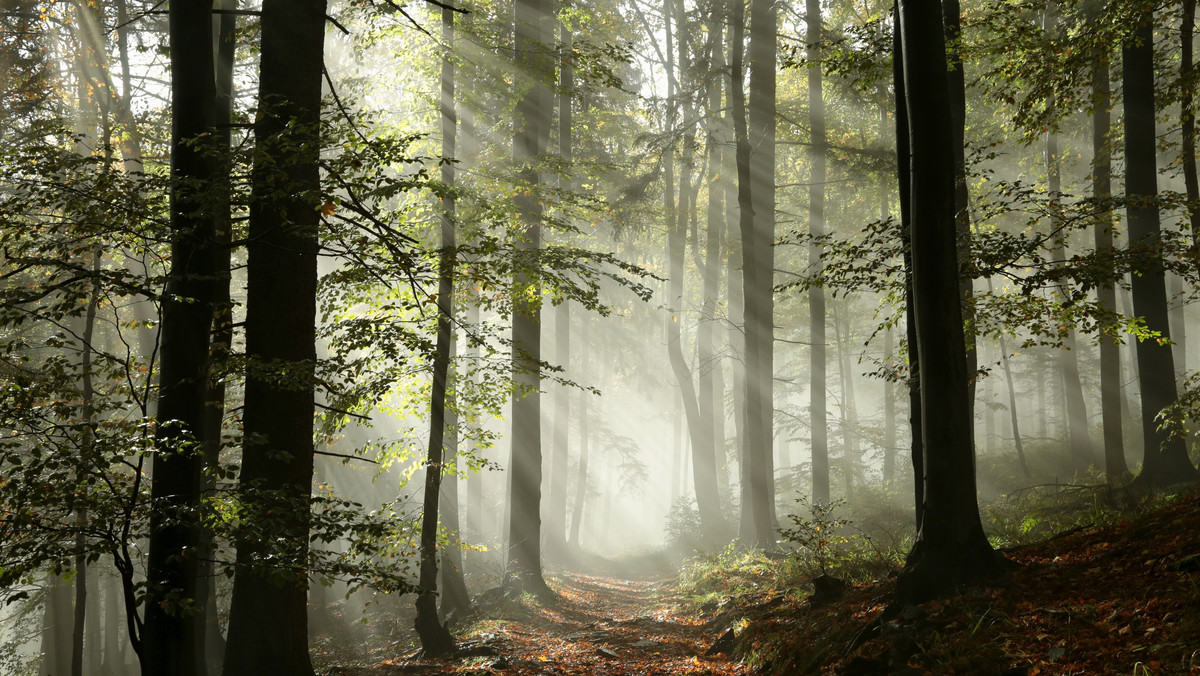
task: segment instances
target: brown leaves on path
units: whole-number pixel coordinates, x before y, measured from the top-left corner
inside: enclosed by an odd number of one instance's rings
[[[542,603],[527,595],[515,600],[500,599],[478,611],[480,616],[467,633],[456,636],[463,649],[458,657],[434,660],[396,658],[355,674],[363,676],[410,673],[441,674],[571,675],[598,674],[614,676],[696,674],[731,676],[751,673],[745,665],[725,654],[705,655],[721,631],[706,627],[703,619],[684,611],[674,594],[674,580],[646,581],[577,573],[565,573],[547,580],[558,598]]]

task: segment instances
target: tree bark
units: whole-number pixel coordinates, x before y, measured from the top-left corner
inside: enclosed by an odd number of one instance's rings
[[[539,172],[533,163],[545,150],[548,130],[546,80],[551,69],[545,48],[546,0],[519,0],[514,4],[515,46],[518,68],[525,78],[520,84],[524,87],[514,112],[512,154],[524,188],[515,201],[520,217],[520,230],[515,239],[516,270],[513,281],[512,353],[512,374],[514,389],[511,405],[512,441],[510,472],[510,510],[508,528],[509,543],[507,557],[510,582],[518,588],[539,593],[548,591],[543,576],[540,544],[542,463],[541,412],[540,261],[542,205],[535,193],[540,182]]]
[[[318,249],[319,127],[326,3],[322,0],[263,0],[261,20],[261,55],[249,226],[245,336],[248,363],[243,412],[244,442],[238,489],[250,532],[237,538],[237,569],[233,587],[223,675],[252,676],[271,673],[305,676],[313,673],[307,642],[307,573],[311,488],[314,456],[313,433],[317,253]],[[261,567],[269,545],[274,570]],[[273,544],[263,543],[262,529],[276,536]]]
[[[172,79],[172,183],[171,187],[172,265],[162,306],[160,383],[157,413],[156,453],[152,461],[151,511],[142,659],[143,676],[193,676],[203,653],[197,642],[199,616],[188,607],[200,597],[197,554],[201,538],[198,520],[203,473],[202,439],[206,401],[215,268],[214,249],[214,205],[206,194],[217,173],[212,133],[215,129],[215,70],[212,43],[211,0],[190,0],[171,4],[168,16]]]
[[[547,548],[557,555],[563,554],[566,538],[566,515],[569,449],[570,388],[560,385],[555,389],[555,411],[554,415],[552,473],[549,487],[550,493],[547,524]],[[558,126],[559,153],[563,168],[561,190],[566,191],[573,189],[571,177],[573,157],[572,139],[574,75],[571,53],[573,49],[573,35],[564,18],[560,18],[560,40],[562,55],[559,63]],[[565,371],[570,365],[570,301],[564,297],[555,310],[555,359]],[[568,9],[564,0],[562,9]]]
[[[809,152],[811,165],[809,183],[809,229],[813,242],[808,248],[809,273],[814,276],[821,274],[823,266],[821,238],[825,236],[824,206],[826,174],[826,144],[821,57],[822,20],[819,0],[806,0],[806,36],[809,64],[807,71],[808,87],[809,120],[812,146]],[[831,502],[826,381],[827,377],[826,334],[826,304],[823,286],[814,286],[808,290],[809,312],[810,374],[809,385],[813,483],[813,504],[826,505]]]
[[[919,531],[923,519],[924,499],[924,461],[920,380],[920,364],[914,308],[912,265],[912,229],[911,192],[912,188],[910,134],[904,65],[904,52],[898,10],[894,10],[893,55],[893,75],[895,96],[898,190],[901,221],[901,236],[904,253],[905,317],[908,364],[908,391],[911,444],[910,457],[914,472],[914,513],[916,527]]]
[[[774,0],[750,0],[751,34],[749,50],[750,87],[747,138],[750,151],[747,161],[748,178],[751,182],[750,209],[743,208],[740,220],[743,246],[744,296],[746,351],[746,424],[743,510],[749,509],[750,519],[742,519],[739,537],[745,544],[765,548],[775,547],[773,427],[773,289],[775,210],[775,147],[777,24],[777,6]]]
[[[447,414],[447,384],[454,333],[452,327],[454,306],[455,246],[455,197],[451,191],[442,197],[440,249],[439,253],[436,337],[430,407],[430,432],[425,469],[420,549],[419,593],[417,594],[415,628],[425,654],[432,656],[448,655],[455,650],[455,641],[447,627],[440,622],[437,611],[438,555],[437,539],[439,504],[444,467]],[[456,126],[454,71],[451,51],[453,47],[453,9],[444,6],[441,10],[442,32],[445,50],[442,56],[440,109],[441,113],[442,148],[441,179],[447,191],[453,188],[455,176],[453,163]]]
[[[1147,328],[1170,338],[1164,270],[1158,248],[1162,242],[1157,201],[1157,179],[1154,87],[1153,9],[1147,9],[1133,35],[1123,46],[1122,76],[1125,94],[1125,138],[1127,215],[1130,245],[1141,250],[1146,258],[1132,279],[1133,312],[1144,318]],[[1197,474],[1189,459],[1183,438],[1172,439],[1159,430],[1155,418],[1163,409],[1176,401],[1175,368],[1170,347],[1155,340],[1145,340],[1137,344],[1138,379],[1141,393],[1144,454],[1139,481],[1156,488],[1194,479]]]
[[[920,369],[924,460],[924,505],[921,528],[897,585],[897,603],[919,602],[998,572],[1001,560],[987,540],[979,518],[975,479],[973,436],[967,357],[962,318],[954,202],[955,176],[950,92],[947,78],[935,76],[945,69],[945,45],[940,11],[934,0],[900,0],[898,7],[909,134],[913,295]]]

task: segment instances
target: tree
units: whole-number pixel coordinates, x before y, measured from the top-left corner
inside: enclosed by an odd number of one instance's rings
[[[976,492],[971,407],[968,395],[967,349],[963,328],[954,204],[955,179],[950,94],[947,78],[938,76],[945,68],[945,38],[937,0],[900,0],[897,13],[900,33],[909,142],[908,157],[900,156],[900,163],[910,163],[910,185],[901,185],[901,192],[909,191],[911,215],[911,244],[914,310],[920,371],[924,476],[918,475],[915,480],[924,485],[921,526],[896,589],[899,602],[918,602],[999,572],[1002,562],[989,543],[980,522]]]
[[[243,414],[243,455],[238,487],[246,530],[237,538],[237,568],[231,602],[228,639],[223,673],[227,676],[244,676],[277,673],[301,676],[313,673],[307,646],[307,569],[313,453],[315,326],[319,201],[319,121],[322,84],[325,0],[264,0],[262,11],[261,56],[249,227],[245,337],[248,366]],[[276,536],[273,542],[264,541],[264,531]]]
[[[442,37],[447,46],[442,59],[440,106],[442,126],[442,179],[447,192],[442,199],[441,228],[441,245],[438,264],[437,325],[430,407],[430,429],[425,472],[420,543],[421,559],[419,584],[422,591],[417,595],[415,627],[425,653],[434,656],[452,653],[455,648],[455,641],[448,628],[439,621],[437,609],[437,539],[440,485],[444,477],[445,440],[447,425],[447,389],[453,332],[455,249],[455,200],[453,195],[454,175],[453,163],[456,123],[454,88],[454,67],[452,57],[454,10],[448,6],[442,8]],[[452,473],[449,481],[456,481],[457,477]]]
[[[825,235],[825,221],[824,214],[826,154],[824,108],[820,54],[822,24],[820,0],[806,0],[806,11],[808,58],[810,63],[808,69],[809,121],[812,144],[809,197],[809,230],[813,240],[808,249],[810,272],[818,276],[822,271],[820,238]],[[826,312],[824,288],[814,284],[809,291],[809,338],[811,354],[809,391],[813,478],[813,504],[828,505],[831,499],[826,392]]]
[[[751,36],[749,50],[750,90],[748,112],[748,141],[751,148],[749,178],[752,182],[750,218],[742,217],[745,331],[746,397],[745,463],[742,471],[744,511],[749,510],[750,519],[743,518],[739,537],[748,544],[761,547],[774,547],[775,537],[773,430],[773,392],[774,304],[775,164],[777,5],[771,0],[750,0]]]
[[[1169,339],[1167,298],[1161,256],[1154,253],[1161,242],[1158,202],[1154,86],[1153,9],[1148,6],[1139,12],[1138,23],[1123,44],[1122,75],[1125,97],[1126,206],[1130,246],[1146,252],[1148,261],[1132,277],[1133,312],[1144,318],[1146,327]],[[1169,437],[1165,430],[1160,430],[1156,418],[1163,409],[1176,401],[1175,366],[1170,347],[1157,340],[1142,340],[1137,345],[1138,382],[1141,393],[1144,452],[1142,469],[1137,480],[1149,487],[1157,488],[1195,478],[1198,473],[1189,460],[1183,437]]]
[[[212,141],[216,118],[215,70],[212,43],[211,0],[192,0],[172,4],[169,11],[172,83],[172,182],[171,187],[172,263],[162,308],[160,381],[158,402],[157,451],[153,461],[152,503],[142,664],[146,676],[189,675],[196,673],[202,651],[196,640],[198,615],[191,605],[198,597],[199,508],[203,474],[202,435],[204,425],[215,269],[213,253],[214,225],[213,205],[207,194],[217,169]]]
[[[510,466],[510,503],[508,565],[511,582],[518,588],[541,593],[548,590],[542,575],[541,548],[541,514],[542,449],[540,424],[541,350],[540,325],[541,290],[539,268],[543,206],[537,195],[540,174],[533,163],[545,150],[548,134],[546,76],[550,69],[544,46],[547,0],[518,0],[514,5],[514,43],[520,95],[513,116],[512,158],[519,171],[520,193],[515,201],[520,217],[520,231],[515,234],[512,325],[512,456]]]
[[[1091,81],[1092,93],[1093,197],[1097,203],[1098,211],[1093,229],[1095,250],[1099,252],[1112,251],[1114,245],[1112,208],[1107,204],[1111,199],[1112,151],[1110,110],[1111,104],[1109,50],[1105,45],[1097,44],[1092,47],[1092,65]],[[1122,426],[1121,395],[1121,372],[1119,346],[1113,333],[1113,322],[1107,322],[1100,336],[1101,411],[1106,479],[1111,486],[1128,480],[1129,474],[1125,459]],[[1097,300],[1101,307],[1111,312],[1116,312],[1116,296],[1113,269],[1111,262],[1103,270],[1103,278],[1097,285]]]

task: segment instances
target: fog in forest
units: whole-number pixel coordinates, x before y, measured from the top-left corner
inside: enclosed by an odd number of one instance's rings
[[[0,0],[0,13],[0,527],[0,674],[54,676],[320,674],[478,646],[498,603],[568,598],[583,575],[699,586],[704,571],[749,556],[807,593],[819,576],[863,584],[900,575],[898,598],[916,603],[998,574],[1001,549],[1029,543],[1197,476],[1194,442],[1198,199],[1191,35],[1195,4],[964,0],[936,3],[864,1],[524,0],[449,2],[226,0]]]

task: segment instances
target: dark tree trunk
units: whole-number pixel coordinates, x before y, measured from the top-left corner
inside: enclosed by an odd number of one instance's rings
[[[775,543],[773,428],[773,294],[775,203],[775,127],[776,105],[777,6],[774,0],[750,0],[751,36],[749,48],[750,85],[747,138],[751,152],[748,158],[748,177],[751,182],[751,209],[744,209],[740,221],[743,246],[744,301],[746,348],[746,401],[745,456],[747,461],[743,469],[744,510],[749,510],[750,520],[742,519],[739,537],[745,544],[772,549]]]
[[[214,206],[206,185],[216,178],[217,165],[211,148],[215,121],[215,72],[212,39],[211,0],[191,0],[171,4],[169,15],[172,81],[172,185],[171,189],[172,265],[162,306],[160,384],[157,414],[156,453],[152,462],[152,503],[141,672],[146,676],[193,676],[203,650],[196,641],[199,616],[188,607],[200,597],[197,554],[201,536],[197,518],[202,486],[202,449],[197,442],[202,442],[206,396],[215,266],[213,254]]]
[[[969,376],[968,395],[973,417],[978,366],[978,354],[975,331],[975,314],[973,290],[973,272],[971,245],[971,231],[968,187],[966,177],[965,144],[965,116],[966,110],[965,73],[958,43],[961,38],[961,10],[959,0],[941,0],[941,7],[945,38],[948,49],[948,74],[952,147],[955,180],[954,191],[954,201],[959,281],[967,354],[967,367]]]
[[[439,250],[436,337],[430,407],[430,432],[425,469],[420,549],[419,593],[417,594],[415,628],[425,654],[432,656],[448,655],[455,650],[455,641],[447,627],[440,622],[437,610],[438,556],[437,541],[439,502],[444,471],[445,441],[447,421],[447,385],[454,334],[452,327],[454,302],[455,248],[455,196],[448,192],[442,199],[440,252]],[[454,11],[448,7],[442,7],[442,38],[447,47],[442,57],[440,108],[441,112],[442,149],[441,179],[448,189],[454,185],[454,167],[456,120],[454,82],[454,67],[452,57]],[[450,481],[457,481],[452,474]]]
[[[819,62],[822,37],[822,20],[819,0],[806,0],[806,38],[809,60],[813,62],[807,70],[810,131],[811,135],[809,191],[809,230],[814,242],[808,247],[809,275],[820,275],[823,266],[821,238],[825,236],[825,219],[824,212],[827,152],[824,114],[822,69]],[[823,287],[814,286],[808,290],[809,311],[810,375],[809,384],[813,485],[813,504],[826,505],[831,501],[826,388],[826,302]]]
[[[524,87],[514,112],[512,155],[520,174],[519,180],[526,188],[515,201],[522,224],[515,243],[516,266],[513,281],[512,352],[512,376],[515,387],[511,405],[512,443],[510,470],[510,508],[508,530],[508,570],[516,587],[540,593],[548,591],[543,577],[540,545],[542,462],[540,375],[541,348],[540,327],[540,299],[535,300],[540,294],[541,201],[534,195],[541,178],[534,162],[545,149],[548,129],[546,80],[551,68],[545,45],[546,0],[517,0],[514,5],[515,43],[517,67],[525,76]]]
[[[1130,245],[1145,252],[1139,273],[1132,276],[1133,311],[1144,319],[1147,327],[1169,338],[1167,301],[1164,272],[1158,248],[1161,243],[1157,190],[1156,142],[1154,92],[1153,9],[1148,9],[1135,32],[1123,47],[1122,76],[1125,94],[1125,138],[1127,215]],[[1196,469],[1191,465],[1183,438],[1172,439],[1159,430],[1155,418],[1163,409],[1176,401],[1175,367],[1171,349],[1155,340],[1145,340],[1137,344],[1138,376],[1142,402],[1142,421],[1144,445],[1142,470],[1138,480],[1151,487],[1162,487],[1196,478]]]
[[[232,250],[232,234],[231,187],[228,181],[213,180],[210,192],[214,207],[214,256],[213,323],[210,350],[210,369],[203,423],[203,463],[208,475],[203,479],[202,489],[207,494],[215,490],[214,473],[219,467],[224,418],[226,410],[226,377],[233,345],[233,308],[230,293]],[[230,177],[234,170],[231,153],[234,104],[234,70],[236,50],[236,15],[222,13],[218,20],[215,60],[216,129],[214,135],[216,159],[219,164],[216,177]],[[201,530],[198,573],[201,582],[197,589],[197,604],[202,613],[196,627],[199,645],[197,671],[202,676],[219,673],[226,645],[220,629],[216,599],[216,576],[214,572],[215,545],[211,531]],[[237,9],[238,0],[217,0],[223,9]]]
[[[946,53],[940,12],[935,0],[901,0],[898,4],[905,96],[908,105],[913,296],[920,367],[924,464],[924,505],[920,530],[897,587],[898,603],[919,602],[998,572],[1001,560],[989,544],[980,522],[976,491],[968,365],[962,318],[954,202],[955,180],[951,104],[948,80],[935,74],[944,72]]]
[[[894,18],[893,51],[893,73],[895,97],[898,188],[902,238],[904,253],[905,317],[908,364],[908,391],[911,444],[910,456],[914,472],[914,512],[916,528],[921,527],[924,505],[924,462],[920,382],[920,361],[917,346],[917,335],[914,308],[912,266],[911,158],[903,44],[898,13]]]
[[[1183,0],[1180,35],[1181,51],[1180,79],[1183,85],[1180,97],[1180,115],[1182,131],[1181,159],[1185,183],[1185,189],[1190,211],[1190,226],[1194,248],[1200,251],[1200,183],[1197,176],[1196,147],[1196,121],[1194,101],[1194,86],[1193,78],[1194,58],[1193,52],[1196,0]]]
[[[463,568],[462,549],[458,543],[461,539],[461,529],[459,489],[462,467],[458,461],[459,423],[455,401],[457,397],[457,375],[452,375],[451,404],[448,408],[446,420],[447,436],[445,465],[448,469],[449,481],[444,476],[441,491],[441,522],[443,530],[451,534],[454,542],[441,550],[441,600],[439,612],[443,618],[468,612],[471,606],[470,596],[466,585]],[[456,352],[452,348],[450,359],[453,364]]]
[[[267,673],[307,676],[313,673],[307,642],[307,571],[311,489],[314,456],[313,433],[317,253],[318,249],[319,119],[322,86],[325,0],[263,0],[258,113],[254,129],[256,143],[249,224],[245,337],[248,362],[243,413],[243,452],[238,489],[246,514],[244,522],[276,536],[275,543],[263,543],[262,532],[252,532],[237,538],[237,571],[233,588],[223,672],[225,676],[257,676]],[[272,571],[260,567],[268,553],[274,562]]]

